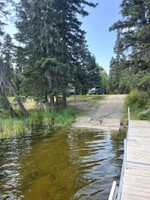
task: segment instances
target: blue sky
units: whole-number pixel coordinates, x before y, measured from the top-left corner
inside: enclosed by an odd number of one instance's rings
[[[109,69],[109,64],[112,57],[113,56],[115,56],[113,52],[113,50],[116,38],[116,32],[109,32],[109,27],[114,23],[120,19],[121,19],[121,15],[119,14],[120,10],[120,3],[121,5],[122,0],[90,0],[95,3],[99,3],[97,7],[95,8],[88,7],[85,9],[89,12],[89,16],[85,17],[81,19],[83,23],[82,25],[82,29],[86,31],[86,37],[87,43],[89,47],[90,52],[96,57],[96,62],[106,70],[108,71]],[[13,35],[16,31],[15,27],[11,24],[8,24],[10,25],[6,27],[6,31],[10,34]]]
[[[99,2],[98,6],[95,8],[87,8],[90,14],[86,17],[81,20],[83,21],[82,28],[87,32],[86,34],[86,38],[88,46],[90,51],[96,58],[97,63],[102,66],[105,70],[109,70],[109,64],[112,57],[113,55],[114,57],[113,49],[116,39],[116,32],[109,32],[109,27],[114,23],[120,19],[121,19],[121,15],[119,14],[120,10],[120,5],[122,1],[123,0],[94,0],[91,2]]]

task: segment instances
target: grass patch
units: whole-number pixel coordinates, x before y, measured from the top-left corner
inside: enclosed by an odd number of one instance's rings
[[[76,101],[79,102],[79,101],[88,102],[92,104],[96,104],[97,103],[105,97],[105,95],[77,95],[76,97]],[[74,96],[71,96],[67,98],[68,102],[74,101]]]
[[[65,108],[67,109],[61,109],[57,112],[55,112],[51,113],[50,111],[46,110],[43,112],[39,111],[41,110],[34,109],[27,111],[29,112],[29,116],[28,119],[21,118],[19,119],[12,118],[4,119],[0,118],[0,138],[6,138],[24,134],[32,130],[32,126],[39,125],[47,127],[45,128],[56,127],[65,127],[70,125],[74,122],[76,118],[81,112],[81,111],[70,108]]]
[[[139,113],[138,114],[138,119],[143,120],[150,120],[150,109],[149,109],[142,111]]]
[[[78,116],[81,111],[70,108],[65,108],[67,109],[61,109],[57,112],[52,113],[46,112],[44,113],[44,117],[43,121],[44,125],[51,126],[60,127],[58,126],[65,127],[70,125],[74,122],[75,122],[76,117]]]

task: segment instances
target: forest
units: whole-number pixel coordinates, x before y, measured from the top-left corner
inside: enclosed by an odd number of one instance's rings
[[[95,86],[102,86],[105,90],[106,94],[130,94],[128,104],[137,102],[139,107],[145,106],[146,111],[149,107],[150,85],[150,0],[122,0],[121,9],[122,20],[116,22],[108,29],[111,31],[117,31],[117,36],[114,51],[116,56],[111,58],[110,65],[109,77],[103,68],[96,63],[96,60],[89,50],[85,38],[85,32],[81,27],[82,22],[79,20],[79,16],[85,17],[89,14],[86,10],[87,6],[95,8],[98,5],[86,0],[28,0],[21,0],[17,2],[10,0],[4,2],[0,2],[0,118],[8,118],[8,116],[15,118],[19,118],[21,112],[21,116],[28,118],[30,114],[24,106],[23,102],[27,99],[31,98],[39,103],[47,105],[50,112],[55,112],[61,103],[62,107],[67,107],[67,89],[72,87],[76,88],[76,94],[86,95],[89,89]],[[17,33],[14,35],[14,39],[5,31],[6,21],[11,19],[11,15],[10,6],[15,14],[13,21],[17,29]],[[18,105],[17,110],[14,108],[14,104]]]

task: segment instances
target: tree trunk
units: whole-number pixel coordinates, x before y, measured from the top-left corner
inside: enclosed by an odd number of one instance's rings
[[[10,89],[12,92],[20,107],[26,119],[27,117],[28,119],[29,114],[28,116],[28,113],[22,103],[19,97],[16,92],[15,88],[14,87],[9,79],[7,79],[7,81],[9,84]]]
[[[5,102],[4,104],[8,107],[13,118],[17,118],[19,116],[17,114],[12,107],[7,98],[6,97]]]
[[[22,103],[19,97],[17,101],[26,119],[27,118],[28,118],[29,115]],[[16,98],[17,100],[17,97]]]
[[[12,107],[8,101],[9,105],[8,104],[9,108],[9,109],[13,118],[17,118],[19,116],[17,114]]]
[[[63,92],[62,99],[62,106],[65,107],[67,106],[66,96],[66,92]]]
[[[58,109],[58,105],[59,103],[58,99],[58,95],[56,93],[56,111]]]
[[[19,116],[17,114],[12,107],[12,106],[9,102],[9,101],[2,90],[1,89],[0,87],[0,91],[4,100],[3,104],[8,108],[12,116],[12,117],[16,118]]]
[[[49,86],[49,90],[51,94],[50,95],[50,104],[51,112],[54,112],[54,96],[52,92],[52,81],[50,69],[49,67],[45,73],[45,77],[47,78]]]
[[[54,112],[54,95],[51,94],[50,97],[50,102],[51,112]]]

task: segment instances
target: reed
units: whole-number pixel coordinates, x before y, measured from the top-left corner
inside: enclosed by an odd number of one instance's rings
[[[30,128],[26,120],[19,119],[9,118],[7,119],[0,119],[0,138],[4,138],[13,137],[19,135],[21,135],[25,133],[30,130],[31,126]]]
[[[19,119],[13,118],[4,119],[0,118],[0,138],[5,138],[12,137],[24,134],[32,130],[32,127],[38,125],[46,127],[44,128],[57,127],[66,127],[70,125],[74,122],[76,118],[81,112],[81,111],[70,108],[64,108],[66,109],[61,109],[56,112],[53,112],[53,113],[48,110],[46,110],[43,112],[37,109],[33,109],[28,111],[29,112],[29,116],[28,119],[24,119],[21,115]]]

